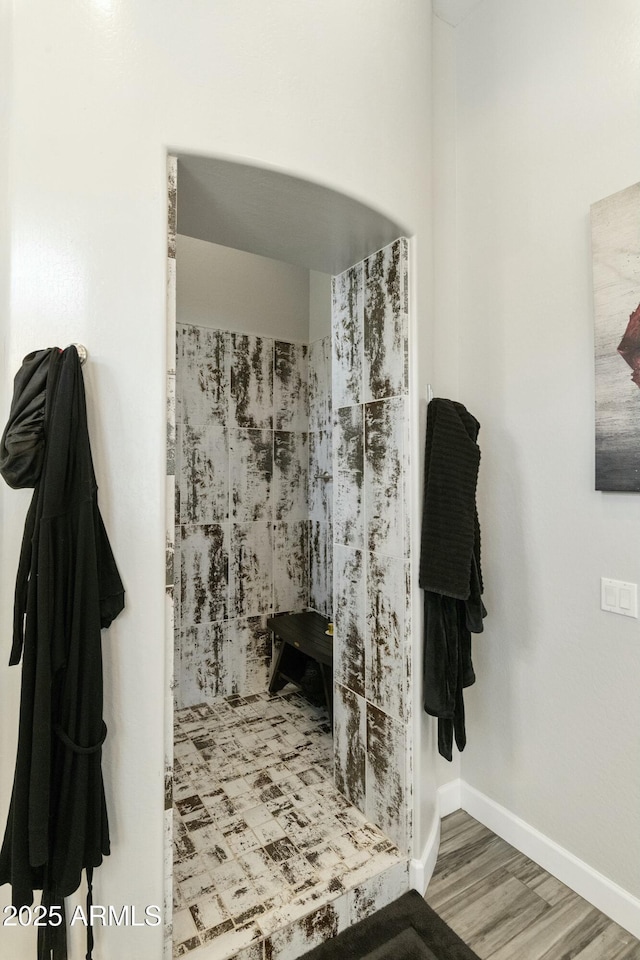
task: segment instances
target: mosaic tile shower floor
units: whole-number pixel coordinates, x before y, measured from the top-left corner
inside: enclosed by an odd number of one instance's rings
[[[340,928],[359,918],[366,901],[391,898],[406,889],[407,860],[392,843],[338,792],[332,781],[333,749],[327,712],[286,689],[282,694],[226,697],[215,703],[175,711],[174,823],[174,886],[173,957],[191,956],[219,960],[236,956],[248,959],[286,955],[277,949],[279,932],[317,910],[340,902]]]

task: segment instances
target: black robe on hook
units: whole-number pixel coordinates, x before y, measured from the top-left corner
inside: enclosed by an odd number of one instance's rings
[[[0,884],[10,883],[15,907],[32,904],[34,889],[43,889],[43,905],[61,907],[64,899],[80,886],[82,871],[86,869],[90,885],[92,871],[109,852],[109,833],[101,767],[101,747],[107,732],[102,716],[103,694],[101,627],[107,627],[124,607],[124,591],[98,507],[96,483],[89,442],[82,370],[75,346],[62,351],[55,347],[28,355],[16,378],[10,419],[0,445],[0,470],[11,487],[36,485],[27,517],[17,577],[11,665],[23,660],[17,757],[11,804],[0,859]],[[66,936],[63,924],[39,929],[39,958],[66,959]]]

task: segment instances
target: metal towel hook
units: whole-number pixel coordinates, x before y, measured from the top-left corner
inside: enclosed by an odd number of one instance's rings
[[[84,365],[88,357],[88,352],[85,346],[79,343],[70,344],[75,347],[78,353],[81,365]]]

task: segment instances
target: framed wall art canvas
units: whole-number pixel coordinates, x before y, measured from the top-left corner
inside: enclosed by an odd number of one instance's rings
[[[595,488],[604,491],[640,491],[640,182],[592,205],[591,212],[595,332]]]

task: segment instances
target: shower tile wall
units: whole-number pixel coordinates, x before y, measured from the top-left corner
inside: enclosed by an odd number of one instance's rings
[[[311,608],[331,619],[333,615],[333,472],[332,369],[331,336],[310,343],[309,352],[309,493],[308,497],[309,535],[309,604]]]
[[[334,468],[336,489],[334,526],[335,666],[334,736],[336,785],[402,849],[407,850],[411,834],[410,711],[410,653],[409,500],[408,313],[407,240],[402,238],[333,279],[332,312],[333,340]]]
[[[164,960],[171,960],[172,955],[173,823],[172,813],[173,795],[173,725],[172,718],[173,694],[171,683],[174,673],[174,630],[176,607],[174,581],[175,541],[174,504],[176,493],[175,459],[176,455],[176,394],[175,344],[176,330],[176,225],[177,203],[177,158],[168,155],[167,162],[167,285],[166,294],[167,310],[166,314],[167,332],[167,457],[165,499],[166,537],[166,580],[165,601],[166,605],[165,664],[165,674],[169,681],[165,689],[164,717],[165,769],[164,826],[164,941],[163,954]]]
[[[313,609],[332,616],[332,494],[331,469],[331,345],[329,336],[309,346],[184,324],[177,324],[176,482],[176,703],[182,708],[223,696],[255,693],[267,689],[271,642],[265,619],[275,613]]]

